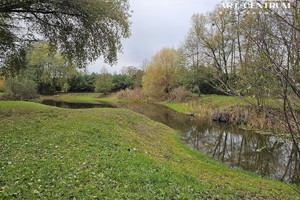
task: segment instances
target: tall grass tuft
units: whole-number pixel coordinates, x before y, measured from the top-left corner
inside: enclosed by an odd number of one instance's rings
[[[145,96],[143,92],[142,88],[129,89],[128,88],[124,90],[122,90],[116,93],[116,97],[119,99],[129,99],[137,102],[145,100],[146,97]]]
[[[184,88],[186,87],[181,86],[173,89],[172,89],[168,96],[169,96],[169,100],[171,101],[178,102],[184,102],[188,100],[191,95],[191,91],[190,91],[186,89]]]

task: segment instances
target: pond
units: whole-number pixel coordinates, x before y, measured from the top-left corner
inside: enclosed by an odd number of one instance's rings
[[[249,131],[242,130],[235,126],[222,123],[212,122],[211,120],[195,117],[180,113],[162,105],[154,104],[136,103],[114,102],[99,102],[99,104],[81,103],[74,103],[49,100],[44,100],[42,103],[46,105],[75,109],[82,108],[102,108],[106,107],[113,108],[125,108],[144,115],[155,121],[160,122],[174,129],[179,131],[182,142],[194,149],[203,153],[213,159],[224,163],[229,166],[255,172],[263,176],[269,177],[276,180],[285,181],[300,184],[300,156],[293,144],[289,142],[280,140],[272,136],[262,135]]]

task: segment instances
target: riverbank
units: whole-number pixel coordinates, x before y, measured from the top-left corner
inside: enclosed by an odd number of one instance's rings
[[[209,117],[211,118],[213,114],[213,112],[217,109],[223,110],[238,106],[247,108],[248,104],[246,102],[238,98],[229,96],[219,95],[203,95],[199,98],[200,97],[195,97],[190,100],[186,102],[177,103],[175,102],[162,102],[160,103],[182,113],[191,113],[195,114],[199,116]]]
[[[257,133],[265,135],[272,135],[280,138],[286,140],[292,141],[292,136],[290,135],[288,127],[281,121],[285,121],[285,117],[281,111],[280,105],[270,101],[266,104],[270,114],[267,114],[258,110],[239,98],[235,97],[219,95],[203,95],[199,98],[194,98],[186,102],[181,103],[171,102],[161,102],[160,104],[164,105],[179,112],[189,114],[195,115],[207,118],[207,119],[221,122],[228,123],[239,126],[242,129],[255,131]]]
[[[44,99],[50,100],[54,100],[70,102],[85,103],[99,103],[99,101],[114,101],[125,102],[129,102],[130,100],[117,99],[115,95],[116,94],[106,95],[102,94],[104,93],[60,93],[60,94],[48,96],[39,96],[41,97],[40,100],[46,100]]]
[[[101,93],[60,93],[60,94],[48,96],[41,96],[41,99],[48,99],[64,101],[81,102],[97,103],[98,102],[98,98],[104,95]]]
[[[200,97],[191,97],[188,101],[179,103],[173,102],[156,102],[182,113],[194,115],[211,120],[228,123],[239,126],[241,128],[247,130],[251,130],[261,134],[272,135],[279,137],[285,140],[292,140],[291,136],[286,126],[278,121],[278,116],[267,116],[265,113],[257,111],[244,101],[236,97],[220,95],[203,95]],[[115,94],[107,95],[105,96],[100,93],[84,93],[82,94],[70,93],[68,94],[63,94],[47,97],[41,97],[44,98],[64,101],[75,102],[96,103],[100,101],[116,101],[131,102],[127,99],[118,99]],[[274,109],[278,109],[276,104],[270,101],[267,105],[270,107],[274,107]]]
[[[0,198],[97,198],[121,199],[128,198],[135,199],[139,198],[150,199],[195,199],[199,198],[244,199],[254,198],[265,199],[295,199],[299,198],[298,194],[286,184],[262,178],[252,173],[232,169],[220,163],[211,160],[205,156],[188,148],[180,143],[175,131],[159,123],[154,122],[142,115],[123,109],[81,109],[75,110],[50,107],[28,102],[10,102],[0,101],[1,155],[1,183]]]

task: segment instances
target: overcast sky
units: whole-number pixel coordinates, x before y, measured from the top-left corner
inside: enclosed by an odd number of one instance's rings
[[[131,29],[132,34],[130,38],[123,41],[123,53],[118,53],[118,62],[116,65],[112,66],[105,64],[101,58],[94,63],[88,66],[88,72],[99,72],[104,65],[110,73],[119,72],[123,66],[140,66],[144,59],[150,60],[158,51],[164,47],[171,47],[178,48],[183,41],[190,27],[190,22],[191,16],[195,13],[205,13],[214,9],[217,4],[221,2],[221,0],[129,0],[132,12],[133,11],[131,19],[132,24]]]

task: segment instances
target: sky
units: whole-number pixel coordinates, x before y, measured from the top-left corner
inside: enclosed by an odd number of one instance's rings
[[[221,0],[129,0],[131,10],[133,11],[131,19],[131,38],[123,40],[123,52],[118,54],[118,64],[111,66],[103,62],[102,57],[87,67],[87,71],[91,73],[94,72],[99,73],[104,65],[110,73],[119,73],[124,66],[134,66],[139,67],[146,58],[149,62],[155,54],[164,47],[177,48],[182,44],[189,30],[192,15],[196,13],[202,13],[204,14],[214,9],[217,4],[221,2]]]

